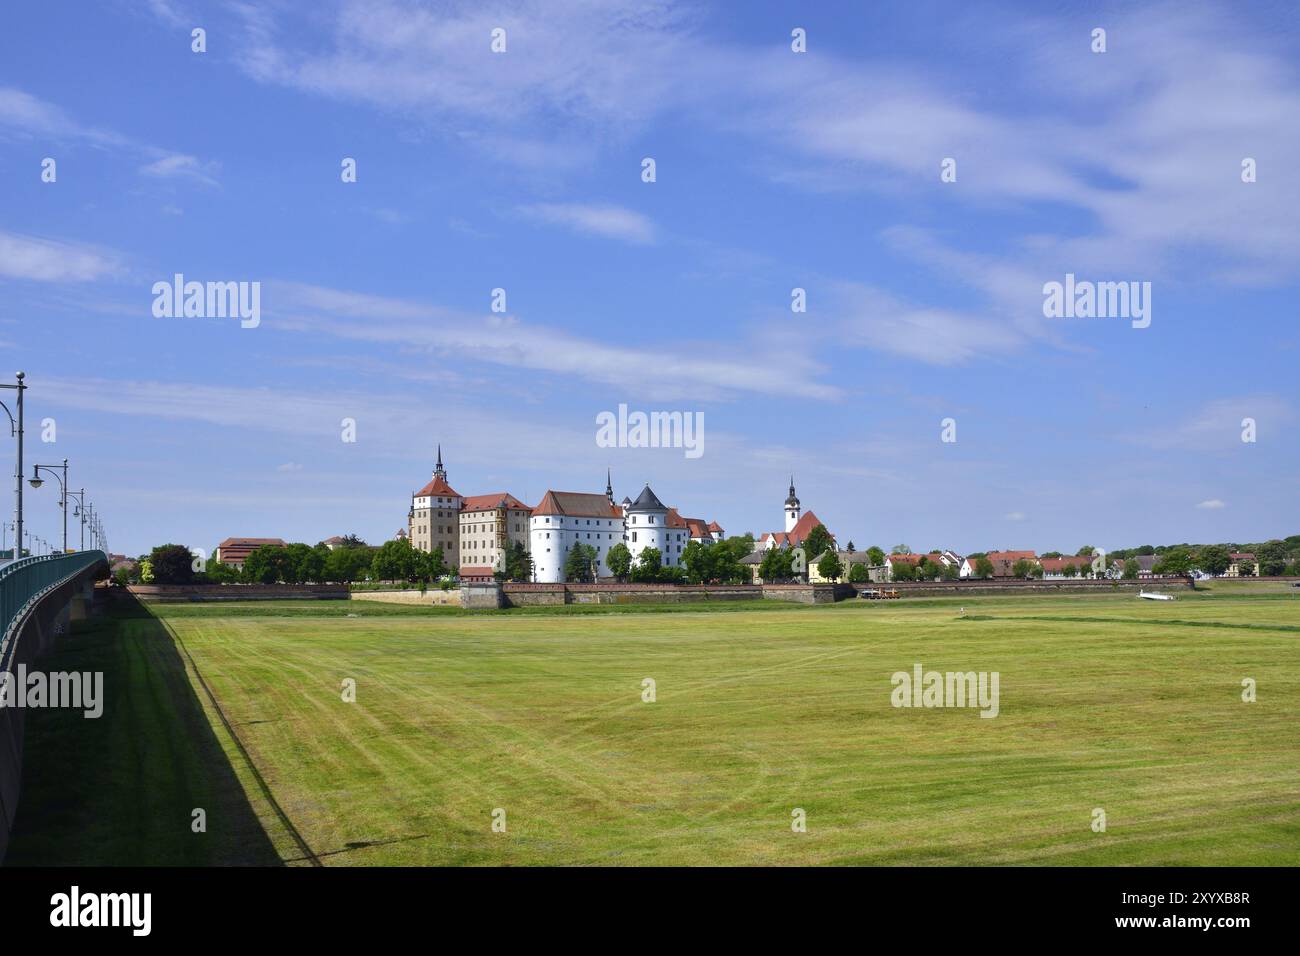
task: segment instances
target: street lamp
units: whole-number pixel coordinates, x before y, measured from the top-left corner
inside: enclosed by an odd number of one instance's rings
[[[61,489],[60,506],[63,513],[63,553],[67,553],[67,497],[66,492],[67,482],[68,461],[65,457],[61,465],[50,465],[34,464],[30,484],[34,489],[42,487],[43,481],[39,476],[41,471],[44,470],[59,480]]]
[[[73,511],[73,517],[78,517],[80,520],[80,543],[79,550],[85,551],[85,530],[87,505],[84,497],[85,493],[84,488],[77,491],[65,491],[65,497],[70,498],[77,502]]]
[[[23,437],[24,433],[23,402],[23,393],[27,387],[24,383],[25,373],[20,371],[16,373],[16,385],[0,383],[0,388],[17,390],[16,417],[3,402],[0,402],[11,422],[11,437],[15,437],[17,442],[16,465],[15,508],[16,548],[20,553],[23,536]],[[22,554],[16,554],[15,559],[19,558]]]

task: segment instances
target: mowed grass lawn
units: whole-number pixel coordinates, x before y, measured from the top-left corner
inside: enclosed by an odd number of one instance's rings
[[[227,760],[281,861],[299,863],[313,855],[326,865],[511,864],[705,865],[794,864],[1297,865],[1300,853],[1300,594],[1221,591],[1158,604],[1126,596],[949,599],[674,613],[460,613],[367,603],[152,606],[165,623],[145,640],[167,642],[174,633],[215,697],[245,749],[239,750],[207,702],[203,706]],[[891,675],[919,663],[927,670],[1000,672],[1000,714],[983,720],[975,709],[899,709],[890,705]],[[1242,702],[1242,679],[1257,681],[1258,702]],[[794,808],[806,811],[807,833],[790,828]],[[642,680],[656,681],[656,702],[642,702]],[[341,700],[344,680],[356,681],[356,703]],[[505,810],[506,833],[492,832],[495,808]],[[1106,813],[1106,832],[1092,830],[1095,807]],[[194,667],[183,667],[201,700]]]

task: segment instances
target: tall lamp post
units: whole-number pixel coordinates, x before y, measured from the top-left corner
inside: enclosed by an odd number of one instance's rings
[[[34,489],[42,487],[43,481],[39,476],[42,470],[52,475],[59,480],[61,489],[60,506],[63,513],[63,553],[67,553],[67,497],[66,492],[67,482],[68,461],[65,457],[61,465],[50,465],[34,464],[32,476],[29,481]]]
[[[77,502],[72,515],[80,519],[80,541],[79,550],[85,551],[85,531],[86,515],[85,488],[78,491],[65,491],[65,497],[73,499]]]
[[[16,551],[15,560],[21,557],[23,534],[23,437],[24,433],[23,414],[23,393],[27,387],[24,383],[25,373],[20,371],[16,373],[16,385],[0,383],[0,388],[15,390],[17,394],[16,403],[16,417],[3,402],[0,402],[11,422],[11,437],[15,437],[17,442],[16,462],[15,511],[15,547]]]

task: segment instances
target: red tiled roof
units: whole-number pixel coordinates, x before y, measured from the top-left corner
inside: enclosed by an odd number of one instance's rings
[[[461,512],[483,511],[496,509],[504,499],[508,509],[531,510],[527,505],[509,493],[501,492],[488,494],[469,496],[462,499]]]
[[[941,553],[935,552],[926,555],[906,554],[893,554],[885,556],[888,562],[912,565],[918,565],[923,556],[932,564],[942,564],[942,557]]]
[[[709,532],[722,532],[723,528],[715,521],[709,523],[708,528]]]
[[[675,508],[669,508],[665,523],[666,527],[673,528],[689,528],[688,522],[695,519],[684,519]]]
[[[804,513],[790,532],[771,532],[765,533],[760,540],[765,542],[769,537],[775,540],[777,546],[797,546],[802,543],[816,526],[822,523],[811,510]]]
[[[1254,561],[1256,556],[1252,553],[1231,553],[1230,558],[1232,561],[1237,562],[1244,560]]]
[[[277,538],[228,537],[217,546],[223,548],[247,546],[254,548],[264,545],[285,545],[285,540]]]
[[[1063,556],[1058,558],[1040,558],[1039,562],[1045,572],[1053,572],[1062,571],[1066,566],[1085,567],[1091,567],[1093,557],[1073,556]]]
[[[990,560],[995,562],[1000,560],[1013,562],[1023,559],[1033,561],[1039,560],[1033,550],[1024,550],[1022,551],[991,551],[986,554]]]
[[[693,518],[685,518],[684,520],[692,538],[710,536],[710,531],[703,519]]]
[[[491,576],[495,569],[491,566],[462,565],[459,570],[460,576]]]
[[[449,485],[443,478],[435,477],[427,484],[423,488],[416,492],[414,497],[428,497],[432,496],[447,497],[459,497],[458,493],[453,489]]]
[[[342,543],[345,539],[341,536],[336,535],[325,539],[323,543],[327,544]]]
[[[610,504],[604,494],[561,492],[548,490],[539,504],[533,510],[533,515],[551,515],[610,518],[622,518],[622,508]]]

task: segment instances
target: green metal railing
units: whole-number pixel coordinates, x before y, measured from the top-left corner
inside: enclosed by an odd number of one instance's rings
[[[107,555],[102,550],[89,550],[68,554],[37,556],[13,561],[0,568],[0,633],[6,641],[14,624],[21,616],[27,606],[47,590],[68,578],[101,562],[107,562]],[[0,662],[7,656],[9,649],[6,645],[0,651]]]

